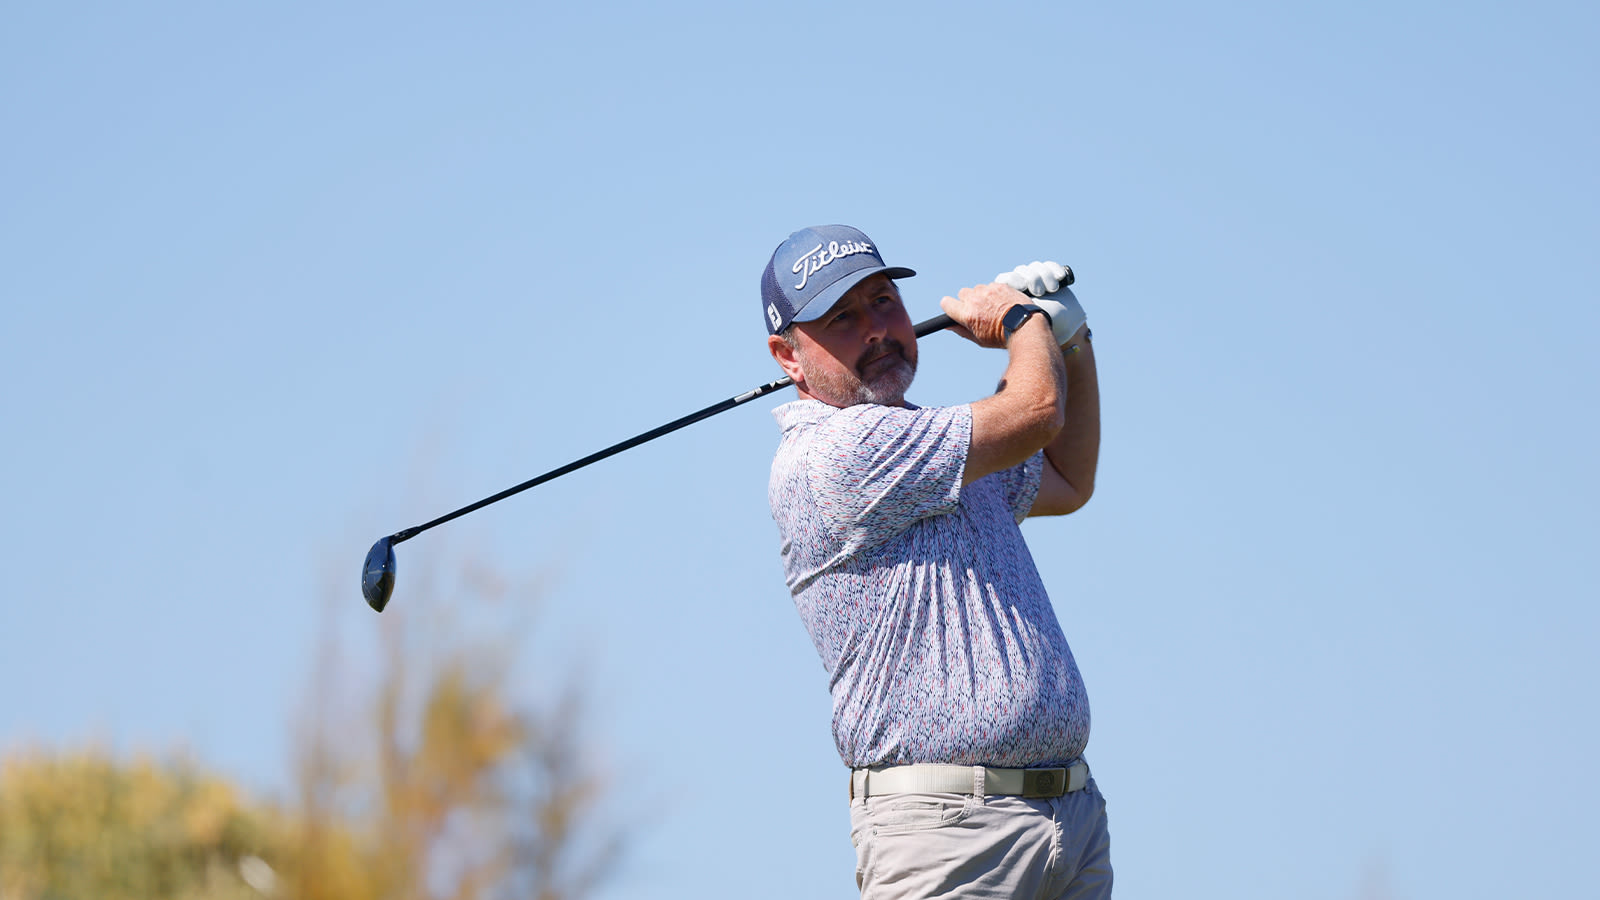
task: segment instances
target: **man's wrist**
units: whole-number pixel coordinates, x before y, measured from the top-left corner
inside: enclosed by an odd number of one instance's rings
[[[1048,319],[1042,315],[1031,317],[1004,339],[1000,349],[1011,351],[1017,349],[1019,345],[1032,344],[1038,341],[1042,347],[1047,348],[1055,343]],[[1042,332],[1042,342],[1038,337],[1032,336],[1032,332],[1037,329]],[[1018,335],[1026,335],[1019,339]]]
[[[1092,330],[1085,326],[1079,335],[1076,335],[1061,347],[1063,353],[1069,360],[1075,355],[1085,350],[1092,350]]]
[[[1047,329],[1052,327],[1052,317],[1046,310],[1035,304],[1016,304],[1009,308],[1002,318],[1002,333],[1004,342],[1009,343],[1010,338],[1029,321],[1034,318],[1041,318],[1046,324]]]

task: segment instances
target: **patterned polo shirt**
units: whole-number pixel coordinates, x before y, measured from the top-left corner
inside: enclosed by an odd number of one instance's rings
[[[1080,756],[1089,736],[1089,705],[1075,662],[1019,528],[1038,493],[1044,456],[961,486],[972,426],[971,406],[921,409],[862,404],[842,409],[804,398],[773,410],[783,434],[772,469],[768,495],[780,535],[786,582],[829,676],[835,743],[846,766],[927,763],[1016,767],[1065,764]]]

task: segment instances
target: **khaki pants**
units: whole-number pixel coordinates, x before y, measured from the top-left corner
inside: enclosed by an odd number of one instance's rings
[[[851,801],[852,842],[858,855],[856,876],[863,900],[918,900],[929,897],[996,900],[1099,900],[1111,897],[1112,879],[1105,802],[1092,777],[1082,790],[1051,799],[935,793],[887,794]]]

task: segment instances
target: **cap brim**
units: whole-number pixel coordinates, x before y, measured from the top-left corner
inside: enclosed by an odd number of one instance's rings
[[[823,316],[850,290],[866,278],[876,274],[884,274],[892,279],[896,279],[914,276],[916,271],[903,267],[878,266],[859,270],[843,277],[823,291],[819,292],[806,306],[797,311],[790,321],[795,322],[813,321]]]

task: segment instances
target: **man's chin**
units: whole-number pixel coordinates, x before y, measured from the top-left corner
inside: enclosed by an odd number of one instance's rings
[[[914,376],[914,370],[906,363],[902,362],[899,366],[885,372],[869,382],[863,382],[858,393],[863,402],[889,406],[904,406],[904,395],[909,388]]]
[[[894,406],[904,405],[904,396],[914,378],[915,368],[909,361],[901,360],[899,364],[873,373],[873,377],[867,380],[843,374],[832,374],[811,377],[806,384],[806,393],[813,398],[839,408],[863,404]]]

